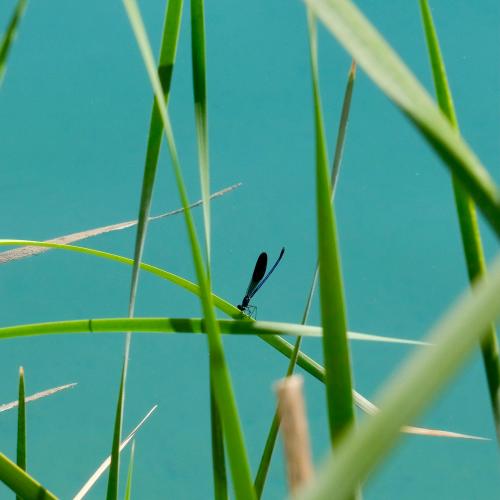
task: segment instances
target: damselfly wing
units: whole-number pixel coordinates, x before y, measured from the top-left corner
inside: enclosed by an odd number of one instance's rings
[[[266,252],[262,252],[257,259],[253,273],[245,295],[241,303],[237,306],[239,310],[247,315],[254,306],[250,306],[250,301],[252,298],[268,279],[275,269],[281,260],[286,249],[283,246],[278,258],[266,275],[266,271],[268,258]]]

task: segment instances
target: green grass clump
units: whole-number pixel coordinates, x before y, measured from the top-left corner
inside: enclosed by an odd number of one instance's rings
[[[427,0],[419,0],[437,98],[436,104],[401,59],[353,3],[345,0],[305,0],[309,42],[312,88],[311,108],[314,126],[315,157],[310,160],[316,184],[316,222],[318,258],[301,323],[257,321],[242,314],[234,305],[213,293],[211,281],[211,198],[210,175],[205,6],[203,0],[190,0],[191,57],[193,81],[193,103],[201,196],[204,246],[196,230],[168,109],[181,24],[183,0],[170,0],[166,8],[158,62],[154,59],[136,0],[122,0],[154,94],[151,111],[137,219],[134,258],[67,244],[102,232],[134,226],[135,221],[64,236],[52,241],[2,239],[0,245],[70,251],[132,266],[127,317],[80,319],[0,327],[0,340],[43,335],[125,332],[125,345],[111,439],[111,453],[74,497],[81,500],[107,470],[107,500],[119,499],[121,452],[132,442],[124,498],[131,499],[137,432],[157,408],[153,407],[126,438],[122,439],[123,416],[126,409],[126,385],[132,333],[205,334],[209,367],[207,387],[210,397],[213,497],[225,500],[232,492],[238,500],[262,497],[280,425],[278,413],[274,414],[255,479],[250,468],[244,434],[221,335],[254,335],[290,359],[285,376],[291,375],[297,365],[324,384],[330,439],[329,456],[319,468],[316,477],[299,492],[297,499],[345,499],[359,496],[363,483],[381,464],[402,433],[473,439],[480,437],[408,426],[424,411],[439,391],[459,370],[478,343],[481,347],[495,425],[500,437],[500,370],[498,344],[494,324],[500,313],[500,256],[487,272],[475,210],[476,205],[496,235],[500,235],[500,191],[483,165],[461,136],[436,32]],[[339,175],[355,75],[358,65],[409,119],[451,172],[451,176],[465,257],[471,285],[433,327],[424,343],[349,331],[335,208],[332,202]],[[143,261],[143,257],[160,152],[165,137],[181,205],[197,282],[191,281]],[[346,87],[331,175],[329,167],[321,100],[316,28],[319,20],[354,58]],[[354,390],[349,340],[419,344],[408,361],[385,383],[376,398],[376,406]],[[135,309],[141,271],[151,273],[199,297],[203,318],[136,318]],[[0,479],[21,499],[57,498],[27,472],[26,418],[24,372],[20,370],[18,402],[10,403],[0,411],[18,406],[17,464],[0,453]],[[0,83],[3,77],[26,2],[19,0],[0,44]],[[323,366],[300,351],[302,337],[317,337],[323,344]],[[318,280],[321,326],[306,325]],[[41,252],[24,250],[0,253],[0,264]],[[70,384],[35,395],[37,399],[74,385]],[[367,413],[355,426],[355,405]],[[295,337],[294,346],[284,339],[284,335]],[[230,318],[216,319],[216,309]]]

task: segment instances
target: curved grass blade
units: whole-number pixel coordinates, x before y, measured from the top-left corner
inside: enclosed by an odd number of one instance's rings
[[[26,0],[18,0],[17,4],[6,31],[0,42],[0,86],[1,86],[5,72],[8,55],[17,32],[18,26],[26,8],[27,2]]]
[[[73,500],[80,500],[84,498],[97,481],[108,468],[111,462],[111,456],[108,456],[84,485],[79,491],[73,498]],[[158,405],[154,405],[149,411],[137,425],[122,442],[120,445],[120,452],[133,440],[139,430],[150,417],[157,409]]]
[[[162,120],[164,130],[168,145],[177,186],[182,203],[185,210],[185,220],[197,278],[200,288],[200,298],[208,333],[207,337],[212,366],[213,386],[217,403],[222,419],[235,492],[237,498],[250,499],[255,498],[244,440],[230,376],[225,359],[223,347],[213,307],[210,280],[210,274],[204,266],[200,247],[191,213],[188,207],[189,203],[168,113],[161,90],[161,85],[154,69],[154,64],[150,46],[138,8],[135,0],[123,0],[134,33],[153,89]]]
[[[26,454],[26,423],[25,400],[25,392],[24,371],[22,367],[20,367],[19,374],[19,384],[18,399],[19,403],[18,414],[17,437],[17,463],[18,467],[25,471],[27,467]],[[22,500],[22,496],[16,495],[16,499]]]
[[[343,287],[335,217],[335,212],[330,202],[331,187],[328,175],[328,166],[321,104],[320,100],[317,63],[317,45],[315,21],[312,12],[308,10],[308,20],[311,66],[313,86],[316,146],[316,187],[320,290],[321,317],[323,328],[323,344],[324,364],[326,372],[326,388],[330,436],[332,447],[336,447],[341,437],[354,422],[354,408],[352,396],[352,381],[350,356],[347,339],[347,327]]]
[[[14,492],[18,496],[27,500],[57,500],[56,496],[44,487],[0,452],[0,480]]]
[[[379,87],[410,119],[449,168],[461,181],[496,233],[500,236],[500,192],[487,171],[446,117],[435,104],[431,98],[414,76],[368,20],[363,15],[352,2],[344,0],[304,0],[307,5],[346,49]]]
[[[78,384],[75,383],[65,385],[39,392],[25,398],[25,403],[26,403],[49,396],[56,393],[67,389],[72,388]],[[19,400],[14,401],[0,405],[0,413],[15,408],[19,406]]]
[[[500,314],[500,257],[497,257],[489,274],[477,282],[472,289],[460,297],[453,307],[431,330],[428,339],[433,345],[432,349],[421,350],[413,355],[389,381],[382,390],[378,398],[380,411],[373,416],[365,419],[357,429],[351,428],[333,457],[329,457],[318,473],[316,481],[296,498],[338,500],[347,498],[354,490],[384,458],[398,438],[401,427],[406,423],[414,420],[425,408],[445,384],[465,362],[487,328]]]
[[[5,245],[29,245],[47,247],[63,250],[71,251],[111,260],[123,264],[132,265],[133,260],[123,256],[79,246],[63,245],[37,241],[33,240],[0,240],[0,246]],[[200,294],[199,286],[188,280],[160,268],[145,263],[141,263],[142,269],[175,284],[196,295]],[[299,350],[297,358],[297,364],[308,373],[322,383],[324,383],[324,368],[314,360]],[[294,346],[278,335],[258,335],[260,339],[288,358],[292,358],[294,354]],[[217,295],[212,294],[214,306],[227,315],[233,318],[241,318],[241,312],[233,305]],[[356,405],[366,413],[370,413],[375,406],[360,394],[353,390],[353,395]],[[253,320],[244,320],[250,322]]]
[[[355,81],[356,67],[355,63],[353,62],[349,71],[347,84],[345,90],[336,144],[331,176],[331,202],[333,200],[339,175],[341,161],[343,152],[353,90]],[[261,497],[269,469],[280,425],[280,416],[276,408],[268,434],[255,479],[254,484],[258,498]],[[318,279],[319,267],[317,262],[315,270],[306,303],[301,323],[306,325]],[[294,371],[300,350],[301,341],[301,337],[298,337],[288,366],[286,376],[290,376]]]
[[[53,238],[44,241],[48,243],[69,244],[100,235],[129,228],[137,225],[138,220],[132,220],[91,229]],[[28,246],[0,252],[0,265],[25,258],[34,256],[49,251],[52,247],[45,247]],[[240,182],[227,187],[216,192],[211,195],[209,199],[214,199],[222,196],[240,187],[243,184]],[[154,216],[148,217],[148,222],[155,221],[184,212],[184,208],[179,208],[174,210]],[[201,199],[189,205],[189,208],[194,208],[202,205],[203,201]]]
[[[0,328],[0,340],[49,334],[104,333],[117,333],[121,330],[146,333],[164,333],[207,334],[206,322],[200,318],[137,317],[124,317],[122,318],[100,318],[77,320],[68,320],[20,325]],[[249,321],[245,319],[238,320],[216,320],[221,334],[244,335],[275,336],[279,334],[299,337],[322,338],[322,327],[287,323],[263,321]],[[348,332],[349,339],[354,340],[383,342],[387,339],[391,343],[411,344],[425,346],[426,343],[391,338],[353,332]]]
[[[130,457],[129,462],[129,467],[127,477],[127,481],[125,493],[124,498],[124,500],[130,500],[131,498],[132,482],[133,471],[133,467],[135,451],[135,441],[133,441],[131,447]]]
[[[464,253],[466,260],[469,279],[471,283],[487,272],[485,260],[477,218],[474,204],[460,180],[453,173],[452,180],[455,201],[459,222]],[[439,106],[454,128],[458,129],[458,123],[448,82],[445,65],[441,53],[439,42],[427,0],[420,0],[420,6],[432,70],[435,89]],[[500,445],[500,373],[499,350],[494,324],[490,324],[481,340],[481,347],[483,362],[485,369],[497,438]]]

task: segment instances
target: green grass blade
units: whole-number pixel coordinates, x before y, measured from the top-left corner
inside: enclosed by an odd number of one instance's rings
[[[326,387],[331,445],[336,446],[344,433],[354,422],[354,408],[352,396],[352,387],[351,364],[347,338],[347,328],[343,287],[336,231],[335,212],[330,203],[331,186],[328,174],[328,166],[317,70],[317,45],[315,22],[312,14],[308,9],[308,21],[310,45],[311,67],[313,87],[316,143],[316,178],[317,222],[319,263],[321,318],[323,327],[323,349],[326,374]]]
[[[238,498],[251,499],[255,497],[252,483],[250,470],[242,431],[229,373],[226,362],[221,338],[213,307],[209,273],[204,267],[202,255],[189,206],[189,204],[170,121],[158,77],[154,69],[154,64],[150,46],[138,8],[135,0],[123,0],[135,36],[152,86],[160,113],[168,145],[177,186],[182,204],[185,210],[185,220],[197,278],[200,288],[200,298],[208,333],[207,337],[212,369],[213,383],[217,403],[222,419],[235,493]]]
[[[38,392],[25,398],[25,403],[28,403],[32,401],[35,401],[62,391],[76,386],[76,383],[71,383],[60,386],[46,390]],[[10,410],[19,406],[19,400],[6,403],[0,405],[0,413],[6,411]]]
[[[344,96],[336,143],[334,158],[331,176],[331,199],[333,201],[339,174],[347,127],[355,79],[356,69],[355,63],[353,62],[350,69]],[[273,417],[259,465],[254,484],[258,498],[261,497],[269,469],[280,425],[280,418],[277,408]],[[312,281],[307,298],[301,324],[306,324],[312,304],[312,302],[318,279],[319,267],[317,263]],[[286,376],[290,376],[294,371],[299,356],[301,341],[301,337],[298,337],[288,366]]]
[[[121,330],[135,332],[164,333],[207,334],[208,330],[204,321],[200,318],[135,317],[124,317],[122,318],[100,318],[77,320],[68,320],[12,326],[0,328],[0,340],[5,339],[50,334],[89,333],[117,333]],[[321,327],[289,323],[262,321],[251,321],[244,319],[238,320],[215,320],[221,333],[233,335],[254,335],[275,337],[279,334],[300,337],[320,338],[323,336]],[[348,332],[348,337],[353,340],[384,342],[388,339],[390,343],[414,344],[423,346],[428,344],[416,341],[407,341],[354,332]]]
[[[452,126],[421,85],[388,44],[352,2],[344,0],[304,0],[330,31],[347,50],[372,79],[411,120],[450,169],[462,182],[496,233],[500,236],[500,192],[491,177],[457,131]]]
[[[462,241],[470,283],[487,272],[475,207],[459,179],[454,174],[452,179],[455,201],[460,227]],[[458,129],[458,124],[446,72],[444,61],[442,57],[439,42],[427,0],[420,0],[420,5],[431,64],[435,88],[439,106],[454,127]],[[500,444],[500,372],[499,351],[495,328],[493,324],[488,326],[487,330],[481,341],[481,348],[497,436]]]
[[[124,500],[130,500],[131,498],[132,482],[133,473],[133,469],[135,450],[135,441],[133,441],[131,447],[128,472],[127,477],[126,489],[125,491]]]
[[[137,292],[140,266],[143,252],[151,206],[152,196],[162,136],[162,122],[156,101],[154,98],[150,122],[150,126],[141,194],[132,273],[128,308],[129,318],[134,316],[136,296]],[[169,92],[175,57],[180,25],[182,6],[182,0],[173,0],[168,3],[168,7],[165,18],[160,57],[157,72],[158,80],[160,84],[165,105],[168,101]],[[107,495],[109,500],[117,498],[118,492],[120,452],[119,453],[126,388],[126,382],[131,341],[131,332],[127,332],[125,341],[124,358],[116,417],[112,449],[110,470]]]
[[[0,454],[0,480],[14,492],[18,496],[26,500],[56,500],[56,496],[45,488],[23,470],[1,453]]]
[[[208,134],[207,100],[206,79],[206,62],[204,4],[204,0],[190,0],[191,14],[191,45],[193,80],[195,118],[198,150],[200,182],[203,202],[203,214],[205,234],[206,252],[208,267],[210,269],[211,228],[210,205],[209,145]]]
[[[356,74],[356,65],[353,60],[348,75],[348,79],[344,95],[340,120],[338,130],[331,176],[331,196],[332,202],[334,197],[344,149],[345,139],[349,117],[352,98]]]
[[[124,394],[124,389],[126,381],[126,367],[128,357],[125,357],[121,373],[121,377],[118,398],[116,407],[114,428],[112,445],[111,460],[108,481],[106,499],[109,500],[118,500],[119,478],[120,454],[119,450],[121,437],[123,416]],[[128,338],[131,333],[127,333]],[[129,332],[131,330],[125,330]]]
[[[17,463],[18,467],[25,471],[27,467],[26,450],[26,423],[25,400],[25,390],[24,371],[22,367],[20,367],[19,376],[19,383],[18,400],[19,404],[18,413],[17,442]],[[16,497],[18,500],[22,498],[18,494]]]
[[[275,411],[267,437],[266,441],[254,482],[254,486],[258,500],[261,498],[267,477],[272,457],[280,426],[280,418],[279,413]]]
[[[1,86],[5,72],[7,59],[18,28],[19,23],[24,13],[27,4],[27,0],[18,0],[17,4],[6,31],[0,42],[0,86]]]
[[[322,499],[337,500],[344,499],[353,492],[356,486],[364,481],[372,470],[377,466],[392,447],[398,438],[400,429],[405,423],[413,421],[425,408],[445,384],[465,362],[490,323],[496,319],[500,312],[500,257],[496,258],[489,274],[476,283],[472,290],[465,293],[431,331],[427,339],[434,345],[432,349],[421,350],[413,355],[390,380],[383,389],[378,398],[380,411],[373,416],[365,419],[357,429],[351,429],[335,453],[335,458],[331,456],[318,472],[315,483],[305,492],[297,497],[303,499]]]
[[[151,207],[152,197],[162,139],[163,127],[161,116],[155,99],[153,99],[142,186],[134,255],[134,268],[133,266],[129,309],[133,312],[138,281],[139,267],[142,257]],[[168,104],[171,83],[179,35],[182,11],[183,0],[169,0],[164,23],[159,61],[157,71],[165,104]]]
[[[194,103],[195,120],[198,151],[200,183],[203,203],[203,215],[205,235],[205,249],[208,274],[210,273],[211,251],[210,182],[209,153],[206,76],[206,62],[204,4],[204,0],[190,0],[191,26],[191,46],[193,81]],[[212,459],[214,487],[214,495],[216,499],[227,499],[227,480],[225,468],[225,462],[222,426],[214,392],[212,387],[213,379],[212,372],[209,377],[211,381],[210,388]],[[210,363],[209,371],[213,372],[212,364]]]
[[[111,456],[108,456],[102,463],[73,498],[73,500],[82,500],[88,493],[105,471],[109,468],[111,461]],[[139,430],[156,410],[158,406],[154,405],[143,418],[122,442],[120,445],[120,453],[134,438]]]
[[[228,498],[227,476],[226,471],[224,447],[222,424],[220,414],[218,410],[214,392],[211,380],[210,385],[210,399],[211,421],[212,458],[212,462],[214,489],[214,498],[217,500],[224,500]]]

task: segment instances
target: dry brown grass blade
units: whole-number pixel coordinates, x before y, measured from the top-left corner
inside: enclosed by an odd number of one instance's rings
[[[411,426],[404,426],[401,430],[402,433],[434,437],[439,437],[461,439],[480,440],[484,440],[488,441],[490,439],[482,437],[437,429],[435,429]],[[358,407],[368,414],[373,415],[379,411],[378,407],[358,392],[354,391],[354,398]]]
[[[137,225],[137,219],[78,232],[48,240],[45,242],[61,244],[69,244],[110,232],[122,230]],[[4,264],[10,262],[37,255],[51,250],[51,248],[43,247],[26,246],[2,252],[0,252],[0,264]],[[210,199],[214,199],[222,196],[240,187],[243,183],[237,183],[211,194]],[[184,212],[183,207],[175,210],[158,215],[150,217],[148,221],[153,221]],[[200,199],[189,206],[190,209],[200,206],[204,202]]]
[[[57,387],[42,391],[34,394],[25,398],[26,403],[34,401],[54,394],[62,391],[68,389],[72,388],[78,384],[76,383],[70,383]],[[19,405],[19,401],[17,400],[4,404],[0,405],[0,412],[8,411],[9,410],[15,408]]]
[[[80,500],[84,498],[93,486],[102,475],[106,471],[109,466],[111,462],[111,456],[108,456],[102,463],[94,473],[80,490],[74,497],[73,500]],[[138,431],[148,419],[156,409],[157,409],[158,405],[154,405],[145,416],[130,433],[121,443],[119,449],[120,452],[125,448],[134,437]]]

